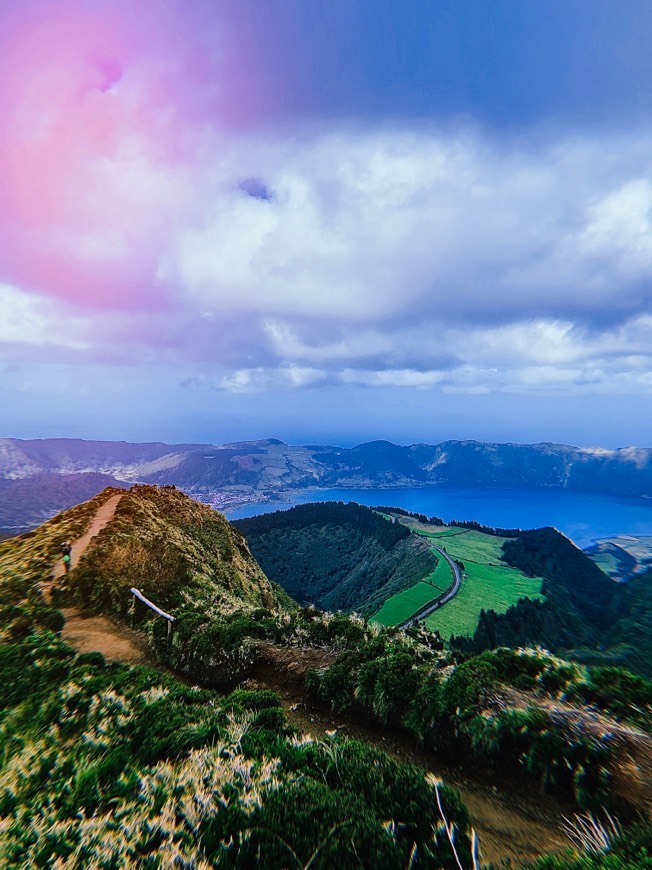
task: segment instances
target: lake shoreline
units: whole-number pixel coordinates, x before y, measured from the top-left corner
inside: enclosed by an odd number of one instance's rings
[[[281,510],[314,501],[354,501],[370,507],[384,504],[422,514],[441,517],[445,522],[471,520],[492,527],[529,529],[552,525],[584,549],[597,540],[622,535],[652,535],[652,505],[648,499],[579,492],[558,487],[520,488],[461,488],[446,484],[424,484],[416,486],[350,487],[316,487],[286,491],[274,498],[220,508],[230,520]]]

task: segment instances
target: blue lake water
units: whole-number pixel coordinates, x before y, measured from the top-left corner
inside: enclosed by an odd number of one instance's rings
[[[288,501],[251,505],[227,511],[228,519],[244,518],[313,501],[354,501],[367,506],[390,505],[444,519],[473,520],[492,527],[519,528],[556,527],[581,547],[587,547],[594,539],[622,534],[652,535],[652,500],[580,493],[557,489],[461,489],[445,486],[420,488],[386,489],[325,489],[303,490],[292,494]]]

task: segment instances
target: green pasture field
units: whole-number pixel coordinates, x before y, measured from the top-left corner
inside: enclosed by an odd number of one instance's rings
[[[387,626],[393,626],[397,625],[410,617],[422,607],[450,587],[452,582],[451,570],[447,562],[438,556],[438,562],[434,572],[416,585],[393,596],[386,600],[381,608],[372,618],[375,621]]]
[[[502,547],[507,538],[488,535],[474,530],[440,527],[431,527],[426,530],[423,526],[419,533],[431,539],[433,544],[442,548],[451,556],[464,562],[468,561],[477,562],[481,564],[502,565]]]
[[[541,592],[541,578],[531,578],[524,575],[520,570],[506,566],[484,565],[465,561],[465,570],[462,576],[462,584],[457,596],[426,619],[425,624],[430,629],[439,631],[444,640],[448,640],[452,634],[470,636],[475,632],[481,609],[492,609],[498,613],[503,613],[513,604],[523,597],[543,599]]]
[[[393,596],[385,601],[382,607],[372,618],[372,620],[386,626],[395,626],[408,618],[440,593],[430,584],[421,581],[416,585]]]
[[[475,632],[481,609],[503,613],[522,597],[541,599],[541,578],[529,578],[518,569],[509,566],[502,562],[502,546],[507,539],[460,527],[432,526],[408,519],[403,521],[417,533],[429,539],[433,545],[445,550],[451,557],[463,563],[464,569],[461,586],[457,596],[425,620],[426,627],[439,631],[444,639],[448,640],[452,634],[470,636]],[[396,625],[409,618],[437,594],[424,581],[388,599],[373,619],[385,625]],[[435,575],[438,579],[428,578],[443,589],[450,587],[451,579],[449,565],[440,557]]]

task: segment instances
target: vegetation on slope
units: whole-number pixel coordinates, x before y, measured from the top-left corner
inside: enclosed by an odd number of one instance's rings
[[[625,672],[582,668],[537,652],[505,650],[486,652],[449,669],[446,657],[425,653],[418,644],[398,644],[384,636],[375,636],[344,653],[327,669],[310,673],[308,686],[315,696],[339,712],[352,711],[383,724],[391,724],[407,730],[427,746],[454,759],[492,769],[499,778],[509,772],[534,779],[541,788],[563,793],[584,807],[599,808],[619,803],[613,781],[617,748],[607,720],[596,724],[590,717],[582,718],[581,707],[567,707],[569,701],[593,704],[608,715],[627,718],[636,727],[652,730],[652,684]],[[649,754],[651,739],[641,732],[641,739]],[[558,699],[561,692],[567,701],[545,702],[545,697]],[[504,693],[507,686],[519,691]]]
[[[100,507],[119,490],[108,488],[92,499],[54,517],[37,530],[0,542],[0,642],[23,637],[38,627],[58,631],[63,627],[63,618],[60,612],[46,602],[38,585],[48,580],[54,563],[60,556],[60,542],[79,538]]]
[[[584,551],[604,572],[614,579],[620,581],[625,581],[644,573],[652,566],[652,536],[621,535],[608,539],[601,539],[596,541]]]
[[[129,591],[133,585],[161,607],[175,612],[189,603],[208,615],[260,607],[273,608],[288,602],[283,593],[273,587],[253,559],[242,536],[228,524],[224,517],[173,488],[135,486],[120,500],[113,519],[99,534],[76,568],[67,577],[67,588],[77,602],[88,608],[121,617],[127,616],[132,601]],[[136,622],[147,615],[144,610],[137,610]]]
[[[602,637],[599,651],[578,651],[577,656],[589,661],[625,667],[652,679],[652,570],[623,584],[618,586],[609,612],[609,623]]]
[[[381,752],[354,741],[331,739],[320,741],[296,734],[288,727],[277,696],[269,692],[236,692],[226,697],[181,685],[173,679],[142,668],[106,664],[99,653],[78,656],[52,633],[37,632],[17,643],[0,645],[0,849],[4,867],[122,868],[127,866],[242,867],[354,867],[395,868],[406,867],[415,854],[420,867],[458,868],[442,820],[454,824],[457,849],[465,867],[470,867],[468,817],[457,795],[442,784],[428,781],[416,767],[396,764]]]
[[[243,532],[254,555],[269,578],[279,584],[298,602],[315,604],[328,610],[356,611],[368,615],[374,612],[392,595],[414,585],[434,571],[437,561],[428,546],[414,538],[406,527],[389,521],[370,509],[353,503],[331,502],[303,505],[287,510],[238,521],[234,525]]]
[[[16,618],[3,620],[0,641],[0,850],[8,867],[84,867],[101,855],[101,866],[253,866],[471,867],[468,817],[455,794],[413,767],[398,765],[376,749],[334,737],[319,742],[290,730],[274,693],[237,691],[226,697],[181,685],[171,677],[140,668],[106,664],[99,654],[76,655],[50,630],[61,616],[45,603],[39,589],[57,552],[59,538],[80,535],[107,494],[29,535],[3,545],[0,607],[22,610]],[[444,649],[438,636],[419,627],[403,632],[308,608],[288,607],[252,560],[242,540],[223,520],[175,491],[138,487],[124,496],[115,515],[68,578],[69,592],[107,612],[124,614],[122,594],[135,565],[142,565],[143,589],[174,603],[177,622],[169,645],[163,620],[143,617],[159,659],[204,686],[229,687],[249,674],[261,644],[327,651],[330,665],[310,673],[306,684],[311,697],[339,712],[404,729],[428,746],[501,777],[511,770],[545,788],[571,795],[582,806],[631,810],[631,799],[615,776],[620,752],[635,766],[634,740],[648,740],[652,685],[625,672],[582,667],[529,651],[496,651],[468,658]],[[640,858],[645,845],[626,837],[622,849]],[[452,853],[445,822],[454,822],[457,857]],[[167,547],[182,559],[166,558],[147,564]],[[586,715],[584,704],[591,703],[600,713]],[[614,716],[628,721],[622,729]]]
[[[154,633],[160,659],[204,684],[228,686],[253,673],[261,643],[287,650],[295,648],[297,662],[309,648],[330,652],[330,664],[307,675],[307,691],[314,701],[328,705],[338,714],[403,729],[448,759],[490,771],[499,779],[509,772],[531,778],[536,785],[573,799],[580,805],[594,808],[630,806],[632,796],[622,793],[622,780],[613,779],[621,756],[630,750],[613,735],[620,732],[614,716],[632,723],[623,733],[625,741],[632,739],[632,727],[651,729],[652,685],[624,671],[612,672],[569,664],[540,653],[502,651],[461,659],[445,650],[439,636],[420,627],[401,632],[341,614],[325,614],[313,608],[301,608],[292,612],[273,614],[262,611],[209,620],[188,611],[168,647],[163,629]],[[596,724],[595,717],[584,710],[585,703],[602,710],[605,718]],[[640,736],[649,760],[652,738],[641,732]],[[505,692],[506,685],[516,690],[515,696]]]
[[[397,594],[386,600],[381,608],[373,617],[374,621],[390,626],[398,625],[412,616],[435,598],[443,593],[450,587],[452,582],[450,566],[446,560],[440,558],[434,571],[419,583]]]
[[[503,612],[524,597],[536,599],[541,598],[541,578],[527,576],[520,570],[506,564],[502,559],[502,549],[507,537],[474,522],[460,522],[446,527],[437,517],[429,519],[423,516],[417,516],[387,508],[423,538],[443,549],[463,566],[461,586],[455,598],[429,616],[425,622],[428,627],[439,632],[447,641],[452,635],[472,636],[476,629],[482,610],[490,608],[497,612]],[[386,624],[395,625],[408,618],[436,596],[437,592],[429,591],[422,583],[387,600],[382,609],[374,618]],[[451,585],[450,568],[442,559],[435,575],[430,578],[443,591]],[[512,530],[502,530],[509,533],[518,534]]]
[[[457,647],[470,651],[506,646],[510,647],[538,644],[582,662],[627,667],[645,676],[652,676],[652,645],[650,641],[652,625],[652,572],[623,584],[615,584],[580,550],[554,529],[543,529],[524,533],[517,539],[506,542],[503,550],[505,559],[527,573],[539,574],[544,577],[542,589],[546,594],[546,601],[522,600],[502,614],[498,614],[491,608],[482,612],[473,640],[455,638],[453,642]]]

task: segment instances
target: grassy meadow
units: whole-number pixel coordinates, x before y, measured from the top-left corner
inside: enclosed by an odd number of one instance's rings
[[[542,599],[540,578],[529,578],[517,569],[504,566],[484,565],[465,561],[465,570],[462,576],[462,584],[457,596],[426,619],[425,624],[429,629],[438,630],[443,638],[447,640],[452,634],[472,636],[476,629],[481,609],[492,609],[498,613],[503,613],[521,598],[525,597]]]
[[[529,578],[521,571],[505,564],[501,558],[505,538],[463,528],[434,526],[412,521],[407,521],[415,532],[431,540],[433,545],[441,548],[464,565],[461,587],[456,597],[425,620],[425,625],[432,630],[438,630],[446,641],[452,634],[469,636],[473,635],[482,609],[503,613],[522,597],[541,599],[541,578]],[[450,568],[444,560],[440,559],[435,573],[415,586],[389,598],[373,619],[389,627],[407,619],[443,590],[450,586],[451,580]],[[440,588],[435,590],[427,581]]]
[[[434,572],[416,585],[393,596],[386,601],[373,619],[382,625],[393,626],[398,624],[407,619],[451,585],[451,571],[445,560],[440,558]]]

